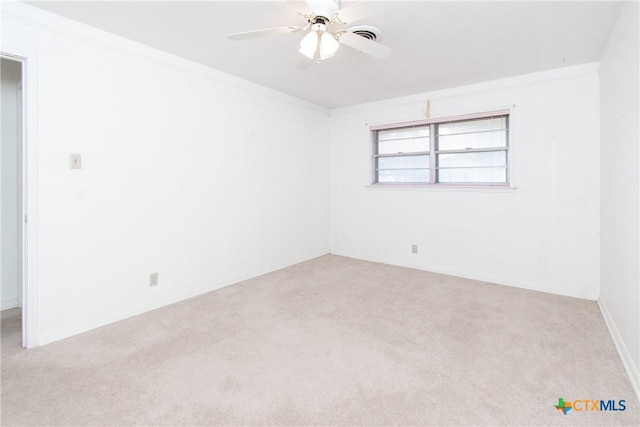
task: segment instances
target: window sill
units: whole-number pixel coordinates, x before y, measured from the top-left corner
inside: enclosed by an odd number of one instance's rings
[[[381,190],[420,191],[442,191],[465,192],[485,192],[512,193],[516,191],[517,187],[505,185],[454,185],[432,184],[369,184],[364,187],[368,189]]]

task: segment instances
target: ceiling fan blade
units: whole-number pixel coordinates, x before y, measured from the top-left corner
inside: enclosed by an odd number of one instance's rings
[[[305,15],[310,13],[311,11],[309,8],[308,4],[303,0],[286,0],[287,4],[289,4],[298,14]]]
[[[393,2],[365,1],[361,1],[357,3],[339,10],[336,15],[339,20],[344,24],[349,24],[356,21],[376,15],[383,14],[386,12],[399,6],[397,3]]]
[[[366,54],[378,59],[382,59],[388,56],[391,52],[391,48],[353,33],[347,31],[340,34],[338,38],[339,42]]]
[[[304,30],[305,29],[300,27],[294,26],[284,26],[251,31],[247,32],[237,33],[227,35],[227,38],[234,41],[246,39],[271,35],[280,34],[292,33]]]
[[[338,12],[340,8],[340,0],[304,0],[313,14],[330,18]]]

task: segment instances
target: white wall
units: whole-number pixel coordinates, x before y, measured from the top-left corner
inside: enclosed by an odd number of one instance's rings
[[[195,64],[18,3],[3,5],[3,51],[29,56],[30,90],[38,91],[29,144],[37,144],[37,157],[27,160],[38,169],[37,196],[37,234],[37,293],[38,345],[329,252],[327,110]],[[69,153],[82,154],[82,170],[69,170]],[[159,287],[149,288],[149,273],[159,272]]]
[[[19,237],[20,233],[19,207],[20,203],[19,188],[20,162],[19,141],[22,123],[21,92],[20,84],[21,78],[21,67],[19,62],[1,59],[0,73],[1,81],[0,93],[2,120],[1,169],[2,173],[1,182],[1,239],[2,243],[1,256],[1,310],[20,306],[20,282],[21,278],[20,245]]]
[[[331,114],[331,249],[332,253],[590,299],[597,299],[599,288],[599,148],[597,63],[382,102],[334,110]],[[431,99],[431,118],[512,108],[511,139],[514,190],[408,189],[384,189],[367,187],[370,177],[370,136],[368,125],[423,119],[427,99]],[[411,254],[411,244],[419,245],[419,254]]]
[[[639,206],[640,202],[640,149],[639,61],[639,2],[629,2],[624,5],[607,45],[601,61],[600,79],[601,91],[601,287],[600,304],[617,346],[637,392],[640,397],[638,370],[640,363],[640,250]]]

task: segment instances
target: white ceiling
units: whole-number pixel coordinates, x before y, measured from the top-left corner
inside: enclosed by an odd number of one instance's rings
[[[338,107],[424,92],[599,60],[602,51],[621,6],[621,2],[571,1],[466,2],[446,1],[395,1],[393,10],[357,23],[377,26],[382,33],[378,41],[392,48],[394,53],[382,60],[374,59],[343,45],[335,56],[306,70],[297,69],[302,57],[297,51],[302,33],[277,35],[240,41],[229,41],[226,34],[270,27],[305,24],[292,4],[282,1],[242,1],[157,1],[26,2],[32,5],[201,63],[225,72],[327,107]],[[344,1],[342,7],[355,3]]]

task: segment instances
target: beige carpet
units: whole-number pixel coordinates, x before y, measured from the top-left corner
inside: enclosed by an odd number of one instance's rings
[[[482,425],[639,425],[639,405],[595,302],[551,295],[330,255],[309,261],[33,350],[20,350],[17,322],[7,321],[2,324],[2,425]],[[625,412],[569,412],[566,416],[554,408],[559,399],[626,399]]]

